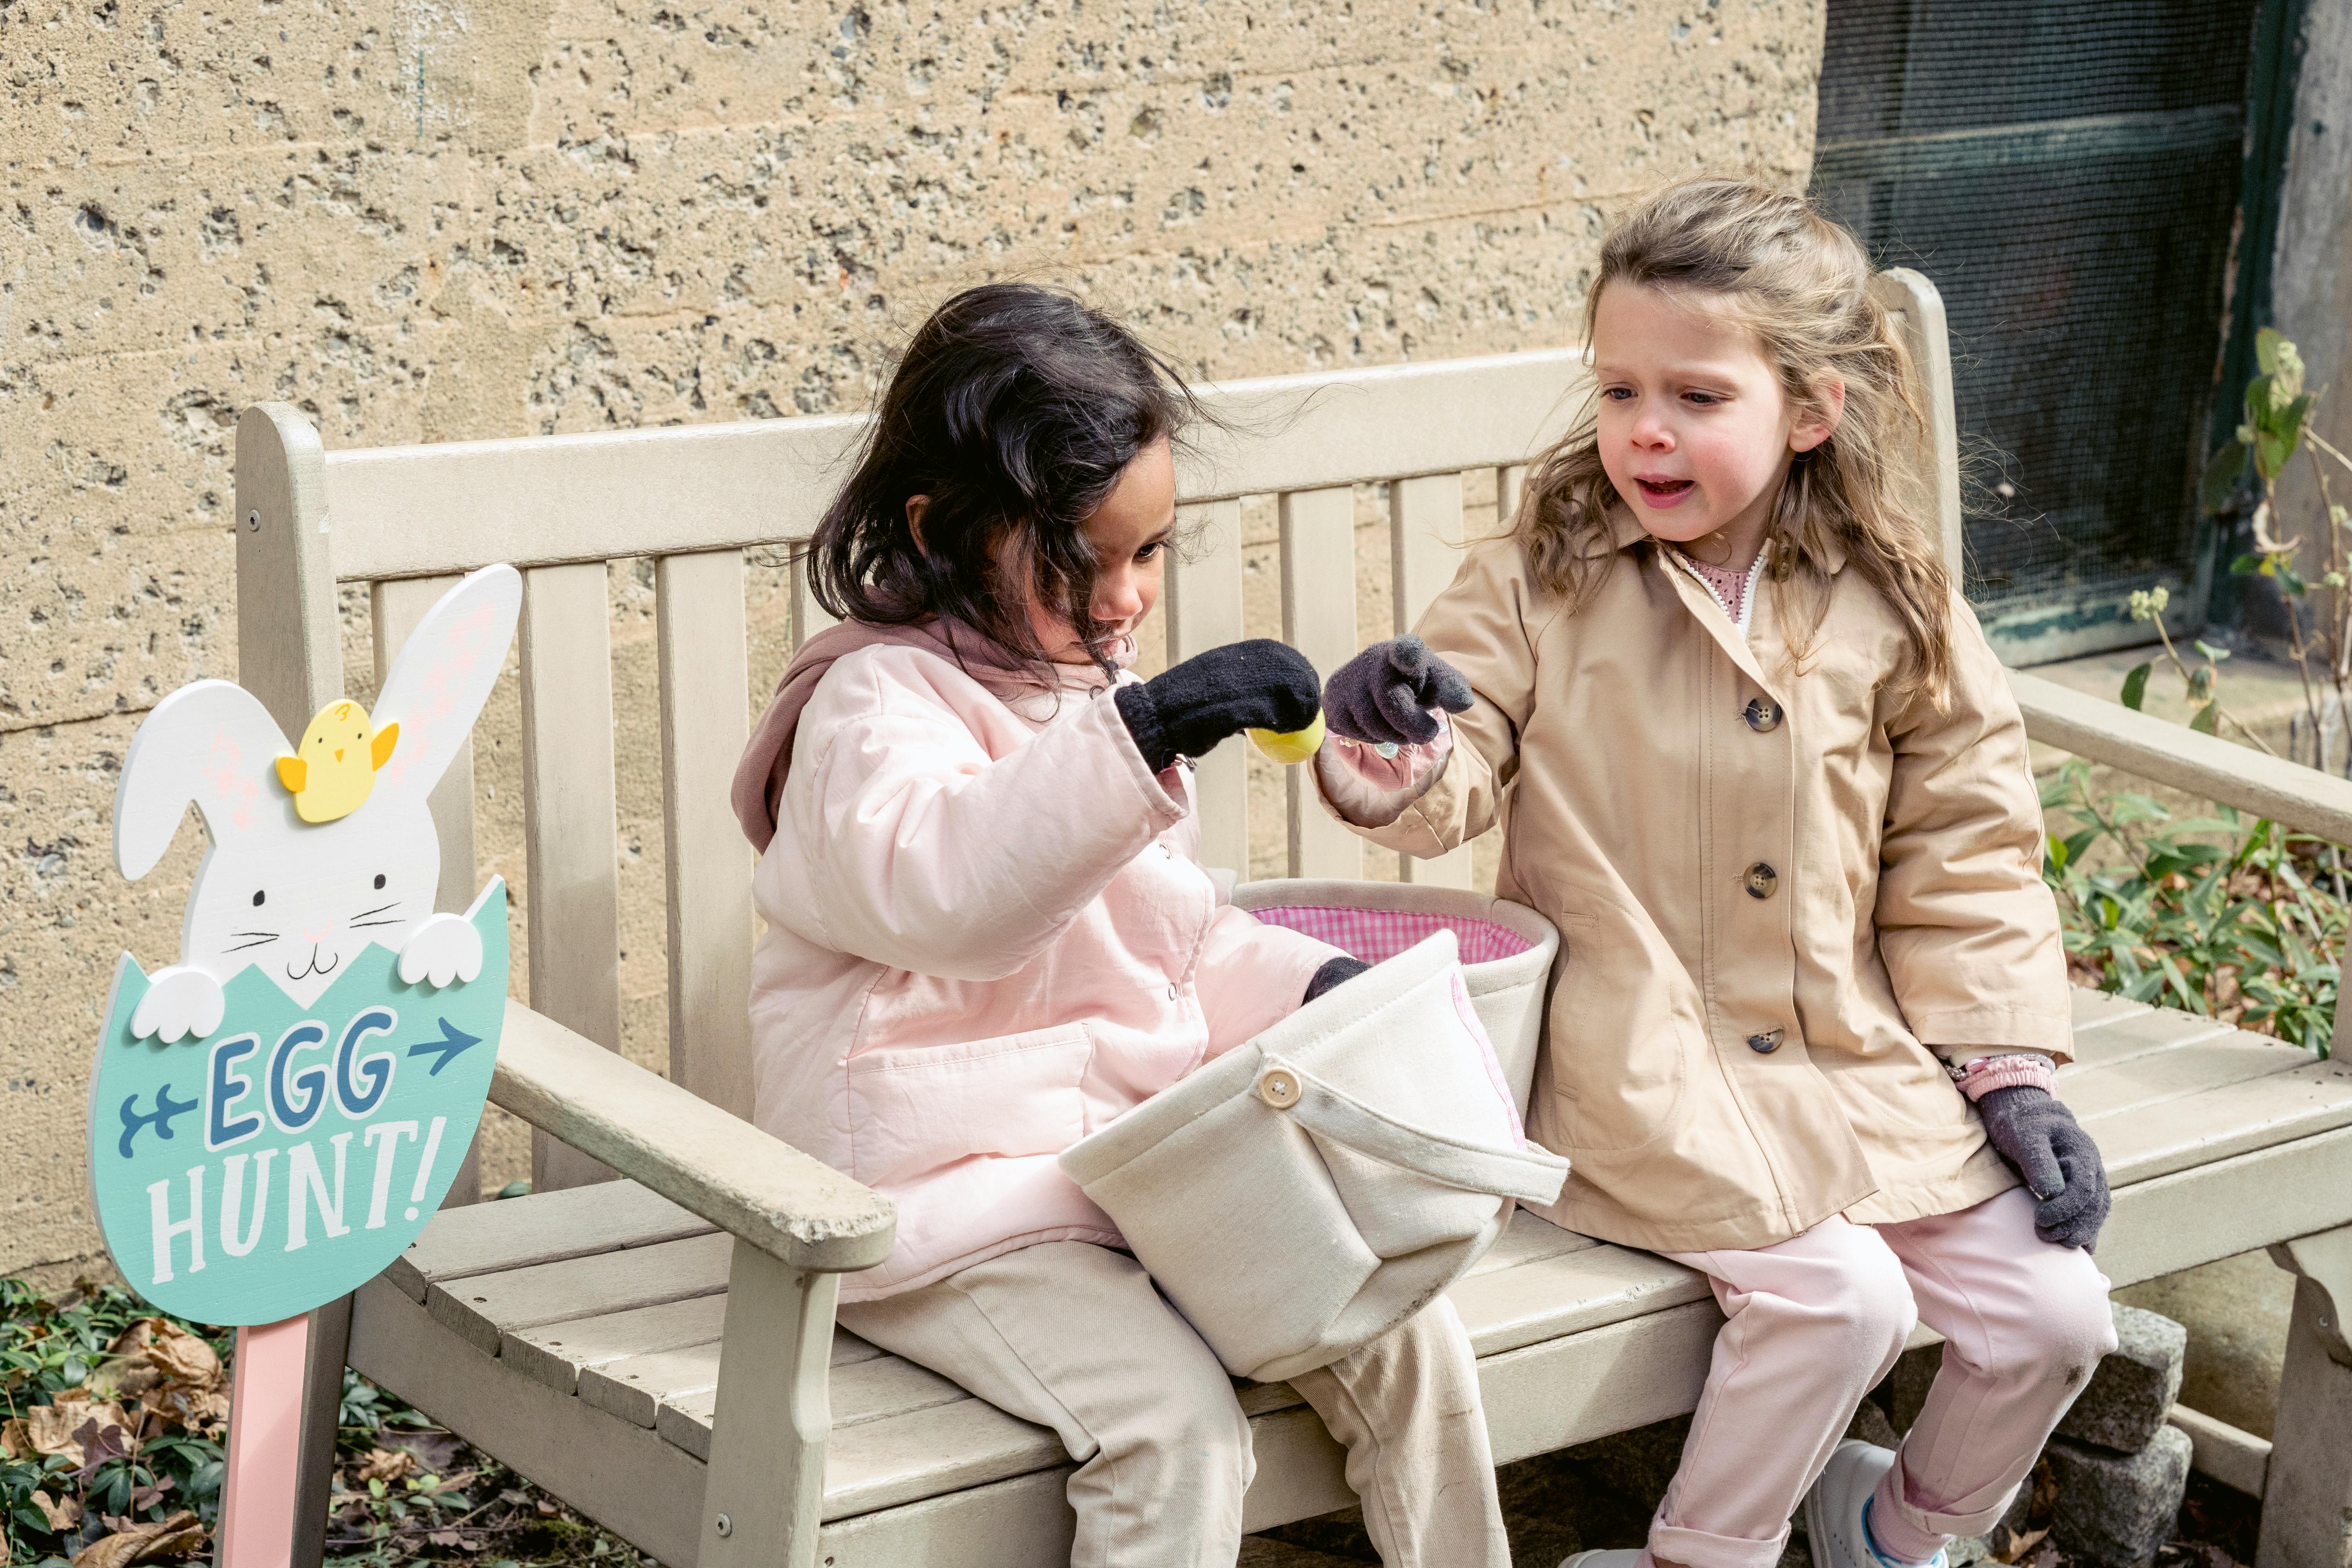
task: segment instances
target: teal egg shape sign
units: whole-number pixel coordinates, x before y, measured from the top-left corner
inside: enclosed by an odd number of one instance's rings
[[[432,1218],[465,1158],[489,1089],[507,996],[509,959],[505,888],[495,879],[470,915],[484,950],[478,978],[438,988],[400,981],[393,951],[373,944],[309,1007],[298,1004],[256,966],[241,970],[225,984],[223,1023],[205,1037],[166,1044],[133,1037],[130,1024],[151,980],[129,953],[120,960],[94,1070],[88,1153],[94,1203],[112,1256],[127,1283],[156,1307],[209,1324],[241,1327],[283,1321],[351,1292],[389,1265]]]

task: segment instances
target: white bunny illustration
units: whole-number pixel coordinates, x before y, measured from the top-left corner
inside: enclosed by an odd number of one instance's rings
[[[304,822],[276,766],[293,748],[258,700],[230,681],[199,680],[167,696],[139,728],[124,763],[115,804],[114,845],[119,869],[132,880],[151,870],[169,847],[188,803],[198,805],[211,842],[186,903],[179,963],[157,972],[132,1016],[132,1035],[168,1042],[207,1036],[221,1026],[226,983],[248,965],[258,966],[299,1004],[308,1006],[373,942],[397,952],[400,980],[438,987],[478,977],[484,959],[480,937],[467,916],[435,912],[440,851],[426,798],[463,743],[498,677],[519,617],[522,581],[514,568],[495,564],[465,577],[429,611],[400,652],[372,715],[378,731],[400,726],[362,805],[331,822]]]

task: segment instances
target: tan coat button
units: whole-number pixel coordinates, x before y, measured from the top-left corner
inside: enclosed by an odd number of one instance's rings
[[[1744,720],[1751,729],[1759,733],[1769,732],[1778,727],[1783,715],[1783,710],[1768,699],[1759,697],[1750,700],[1743,712]]]
[[[1296,1104],[1301,1097],[1302,1088],[1297,1077],[1287,1069],[1277,1067],[1266,1068],[1257,1082],[1257,1092],[1265,1102],[1276,1110],[1287,1110]]]
[[[1778,876],[1774,868],[1769,864],[1759,861],[1748,868],[1743,877],[1743,884],[1748,895],[1759,900],[1770,899],[1777,890]]]
[[[1748,1041],[1749,1047],[1759,1054],[1769,1054],[1778,1049],[1784,1037],[1784,1030],[1779,1027],[1774,1028],[1748,1037]]]

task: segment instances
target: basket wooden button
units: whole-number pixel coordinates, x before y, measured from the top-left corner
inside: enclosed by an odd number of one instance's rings
[[[1256,1087],[1260,1098],[1270,1106],[1278,1110],[1286,1110],[1297,1104],[1302,1095],[1302,1087],[1297,1075],[1289,1069],[1273,1066],[1262,1073]]]

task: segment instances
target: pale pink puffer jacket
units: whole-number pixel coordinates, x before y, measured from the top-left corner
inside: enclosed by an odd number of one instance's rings
[[[1001,1252],[1060,1238],[1118,1245],[1117,1228],[1060,1171],[1054,1156],[1211,1058],[1247,1040],[1297,1006],[1315,971],[1340,950],[1236,910],[1197,859],[1188,769],[1151,774],[1106,691],[1042,689],[1003,701],[946,658],[913,647],[877,646],[840,658],[801,712],[772,839],[757,868],[754,899],[769,927],[755,952],[751,1000],[758,1125],[892,1198],[898,1208],[897,1247],[887,1261],[843,1280],[843,1300],[869,1300],[929,1283]]]

